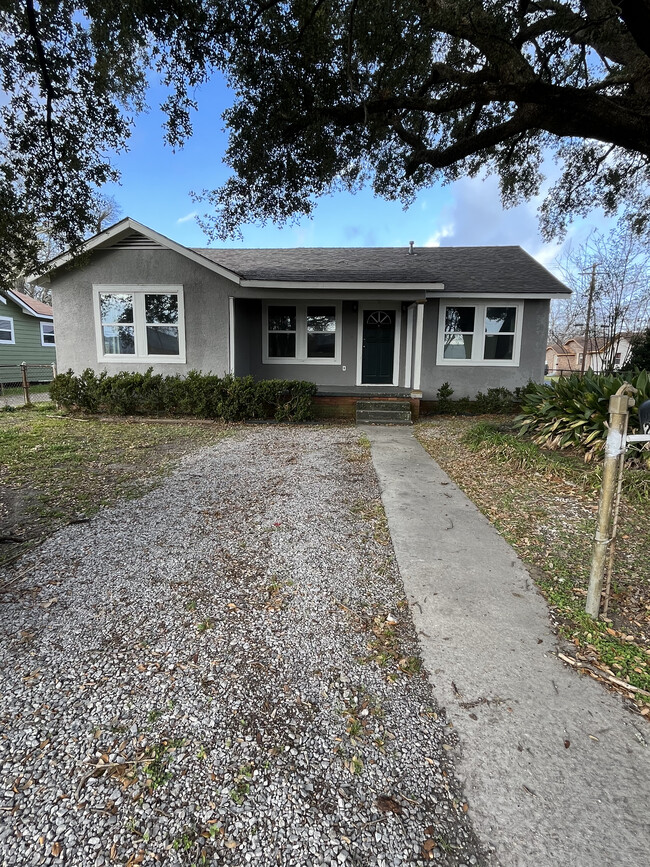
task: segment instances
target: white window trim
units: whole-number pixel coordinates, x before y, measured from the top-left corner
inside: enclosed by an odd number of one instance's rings
[[[437,366],[495,367],[518,367],[520,363],[521,339],[522,334],[524,303],[520,301],[501,299],[496,300],[490,299],[483,301],[472,301],[462,298],[446,299],[440,305],[438,328],[437,353]],[[513,353],[513,359],[483,359],[485,339],[485,312],[487,307],[505,307],[516,307],[516,314]],[[447,307],[471,307],[475,309],[475,319],[474,336],[471,359],[454,359],[444,358],[444,343],[446,311]]]
[[[96,340],[98,361],[106,363],[149,363],[182,364],[186,363],[186,356],[183,285],[175,284],[93,284]],[[179,355],[149,355],[137,351],[146,348],[146,324],[144,312],[144,294],[176,294],[178,298]],[[134,308],[135,354],[105,354],[101,319],[100,294],[134,294]]]
[[[44,347],[51,348],[56,347],[56,335],[53,331],[52,335],[54,338],[54,342],[45,342],[44,337],[43,326],[47,325],[53,328],[53,322],[47,322],[41,321],[40,323],[41,345]]]
[[[272,365],[280,364],[311,365],[341,365],[341,357],[342,305],[340,301],[313,299],[304,301],[275,299],[263,302],[262,353],[262,363]],[[335,338],[335,354],[333,358],[308,358],[307,353],[307,307],[313,306],[327,306],[335,308],[336,325]],[[292,357],[274,357],[268,355],[268,308],[275,306],[290,306],[296,308],[296,355]]]
[[[401,321],[401,303],[380,303],[376,302],[360,303],[358,311],[357,352],[357,362],[356,385],[361,387],[376,388],[399,386],[400,351]],[[392,382],[381,385],[374,383],[362,383],[363,359],[363,327],[364,313],[368,310],[387,310],[394,311],[395,315],[394,349]]]
[[[15,345],[15,338],[14,321],[12,317],[3,315],[0,318],[9,322],[11,337],[9,340],[4,339],[0,339],[0,344],[5,345]]]

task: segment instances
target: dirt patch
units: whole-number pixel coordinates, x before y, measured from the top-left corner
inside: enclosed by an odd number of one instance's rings
[[[0,565],[8,565],[63,525],[89,519],[103,506],[112,504],[121,498],[141,496],[161,481],[183,456],[205,445],[213,444],[233,429],[214,422],[200,425],[151,422],[126,423],[122,420],[93,420],[62,417],[37,409],[0,414],[0,553]]]

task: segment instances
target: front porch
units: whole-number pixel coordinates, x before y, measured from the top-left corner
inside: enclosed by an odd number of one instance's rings
[[[328,407],[337,407],[337,413],[353,414],[355,400],[395,399],[420,400],[424,311],[425,298],[412,291],[406,297],[404,292],[370,300],[363,297],[328,297],[305,301],[291,295],[287,298],[230,298],[230,372],[237,376],[251,375],[256,379],[301,379],[313,382],[318,386],[317,404],[325,415]]]

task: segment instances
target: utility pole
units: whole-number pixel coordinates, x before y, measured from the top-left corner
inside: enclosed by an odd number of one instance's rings
[[[588,347],[589,332],[595,286],[596,268],[598,263],[594,263],[592,267],[590,285],[589,289],[587,310],[586,317],[584,343],[580,373],[581,377],[584,376],[586,359]]]

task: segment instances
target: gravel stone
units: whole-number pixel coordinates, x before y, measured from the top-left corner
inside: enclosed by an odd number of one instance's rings
[[[103,510],[88,523],[66,527],[0,575],[0,669],[4,673],[0,703],[0,866],[65,863],[66,867],[140,862],[179,865],[206,863],[393,867],[400,864],[489,864],[492,856],[478,845],[453,765],[454,734],[435,700],[427,674],[417,666],[418,644],[388,534],[370,456],[355,428],[327,426],[250,426],[185,458],[174,473],[147,495]],[[428,838],[438,843],[429,853],[421,847]]]

